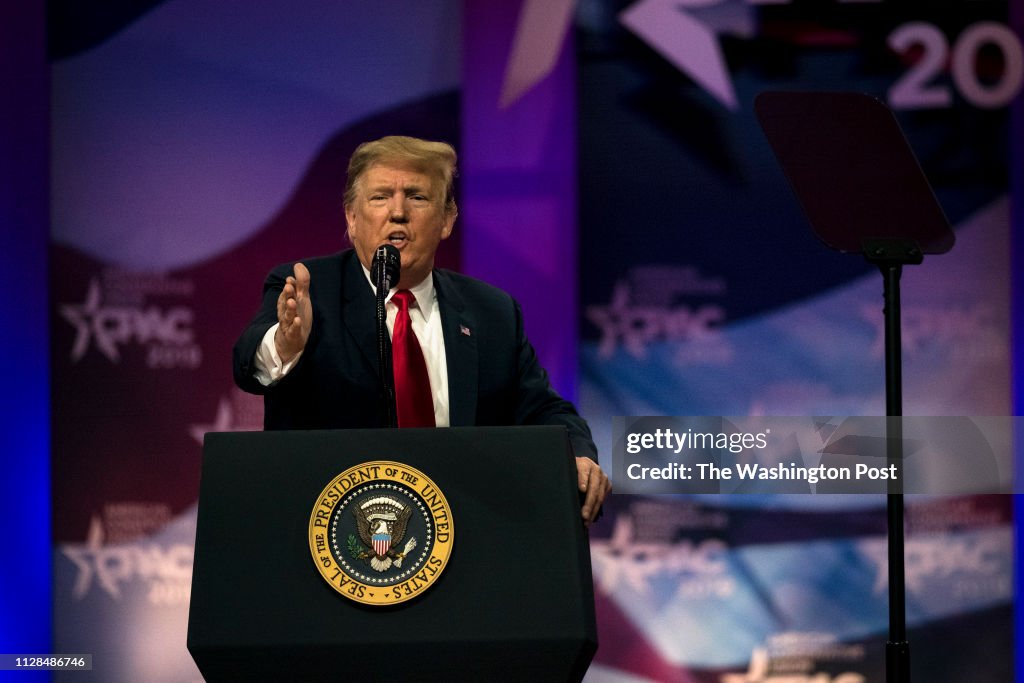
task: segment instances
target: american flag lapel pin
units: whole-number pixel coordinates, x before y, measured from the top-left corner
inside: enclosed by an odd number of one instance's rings
[[[468,337],[471,336],[471,331],[468,327],[464,325],[460,325],[460,333],[463,335]]]

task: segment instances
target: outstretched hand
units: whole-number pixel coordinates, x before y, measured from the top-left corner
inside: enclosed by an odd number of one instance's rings
[[[576,457],[579,491],[585,494],[581,512],[585,526],[589,526],[596,518],[606,496],[611,490],[611,482],[598,464],[588,457]]]
[[[277,352],[284,363],[288,362],[304,349],[312,328],[312,306],[309,294],[310,275],[308,269],[301,263],[296,263],[293,268],[293,276],[288,276],[277,302],[277,314],[279,326],[274,339]]]

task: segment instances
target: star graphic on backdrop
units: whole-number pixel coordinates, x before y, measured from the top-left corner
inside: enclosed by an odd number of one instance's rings
[[[120,548],[103,546],[104,535],[101,522],[98,517],[93,517],[90,522],[86,543],[80,546],[72,545],[62,547],[62,552],[79,570],[71,595],[78,601],[88,593],[94,576],[110,596],[120,598],[120,591],[115,576],[105,568],[117,566],[123,561]]]
[[[703,88],[725,106],[733,110],[738,108],[736,93],[715,30],[681,9],[711,5],[707,0],[643,0],[633,5],[619,15],[620,22]]]
[[[216,415],[212,423],[206,424],[193,424],[189,426],[189,433],[196,441],[202,444],[204,440],[204,435],[208,432],[217,432],[232,431],[234,425],[233,417],[233,413],[230,401],[226,398],[221,398],[219,402]]]
[[[638,0],[619,14],[618,21],[696,83],[726,108],[736,111],[739,105],[732,78],[719,41],[721,31],[746,33],[752,30],[753,20],[747,11],[747,6],[791,4],[792,0]],[[502,109],[510,106],[550,74],[554,68],[573,19],[576,2],[572,0],[526,0],[520,13],[509,60],[507,64],[499,104]],[[841,4],[879,3],[884,0],[837,0]]]
[[[76,330],[76,338],[71,351],[71,362],[76,362],[82,358],[89,348],[90,338],[95,337],[96,344],[100,351],[112,362],[118,362],[119,354],[115,343],[107,335],[103,334],[103,330],[97,319],[101,311],[101,289],[98,281],[94,277],[91,281],[85,300],[80,304],[64,304],[59,307],[62,315]]]

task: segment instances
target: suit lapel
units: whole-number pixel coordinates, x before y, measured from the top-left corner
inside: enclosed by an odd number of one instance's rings
[[[478,355],[476,337],[472,335],[476,327],[475,317],[466,309],[462,298],[446,272],[434,270],[434,281],[441,316],[448,378],[449,418],[451,426],[473,426],[476,420],[478,365]]]
[[[365,359],[376,375],[380,373],[377,349],[375,298],[358,259],[353,252],[349,252],[349,257],[342,274],[344,283],[342,295],[342,322],[355,341]]]

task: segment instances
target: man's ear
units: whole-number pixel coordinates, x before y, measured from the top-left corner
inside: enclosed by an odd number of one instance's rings
[[[352,241],[351,234],[355,216],[353,209],[347,205],[344,206],[344,211],[346,226],[346,235],[351,243]]]
[[[447,239],[451,234],[458,215],[458,208],[453,204],[450,210],[446,212],[446,216],[444,224],[442,228],[441,239]]]

